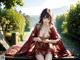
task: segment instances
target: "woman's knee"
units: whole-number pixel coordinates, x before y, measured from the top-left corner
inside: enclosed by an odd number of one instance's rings
[[[45,57],[45,60],[52,60],[52,56],[51,52],[48,52]]]
[[[36,54],[36,59],[39,60],[44,60],[44,56],[41,54]]]

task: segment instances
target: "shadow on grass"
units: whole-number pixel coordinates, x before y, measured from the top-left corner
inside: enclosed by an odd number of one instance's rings
[[[67,34],[64,34],[60,33],[60,35],[61,35],[64,46],[71,51],[74,55],[76,57],[80,58],[80,41],[78,40],[76,40],[71,37]]]

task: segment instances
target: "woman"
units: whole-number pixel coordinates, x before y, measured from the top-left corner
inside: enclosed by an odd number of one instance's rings
[[[52,18],[50,9],[46,8],[42,11],[42,12],[40,16],[40,20],[38,24],[36,24],[36,25],[30,36],[28,40],[18,52],[15,53],[18,54],[23,54],[30,55],[35,54],[36,59],[39,60],[45,60],[43,59],[48,60],[52,60],[52,57],[59,58],[60,57],[71,56],[71,53],[67,50],[65,48],[61,40],[61,38],[57,31],[55,27],[52,23]]]

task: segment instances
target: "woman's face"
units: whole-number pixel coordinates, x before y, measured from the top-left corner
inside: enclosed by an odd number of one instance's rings
[[[47,18],[43,18],[43,24],[49,24],[50,20]]]

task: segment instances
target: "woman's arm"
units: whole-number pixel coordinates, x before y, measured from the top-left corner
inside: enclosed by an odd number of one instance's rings
[[[42,41],[39,37],[35,37],[34,36],[33,41],[38,42],[42,42]]]
[[[37,42],[41,42],[41,40],[38,36],[37,38],[37,34],[39,31],[38,32],[40,24],[39,23],[37,24],[36,25],[32,33],[32,40],[36,42],[39,41]]]
[[[58,39],[54,40],[50,39],[51,40],[47,39],[42,41],[44,43],[50,43],[55,44],[60,40]]]
[[[57,44],[56,43],[60,40],[58,39],[54,40],[50,39],[49,41],[49,39],[41,40],[42,39],[38,37],[34,37],[33,40],[33,41],[38,42],[49,43]]]

